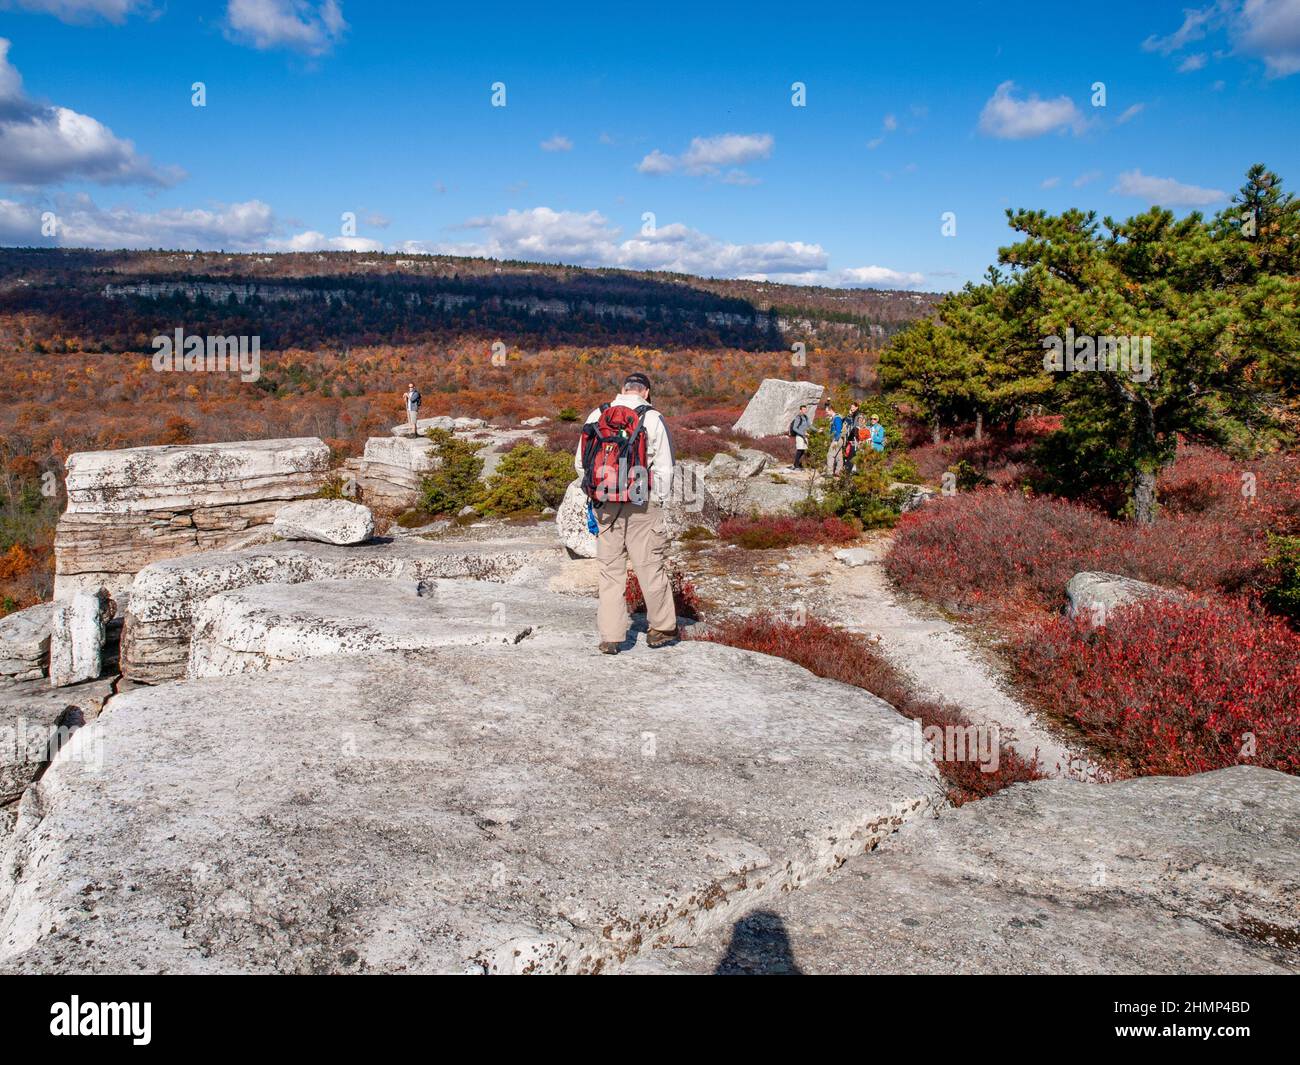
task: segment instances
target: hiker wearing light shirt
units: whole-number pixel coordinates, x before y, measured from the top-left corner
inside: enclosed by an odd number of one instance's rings
[[[414,383],[410,383],[407,391],[403,396],[407,413],[408,425],[413,436],[418,434],[418,425],[419,411],[422,398]]]
[[[808,447],[808,435],[811,430],[811,421],[807,412],[807,405],[800,405],[798,413],[790,424],[789,433],[795,440],[795,456],[792,469],[803,469],[803,460]]]
[[[627,634],[627,614],[624,596],[629,562],[645,598],[648,627],[646,645],[657,649],[677,640],[677,617],[666,557],[668,545],[664,511],[672,489],[674,465],[670,438],[662,416],[650,403],[650,380],[642,373],[629,374],[618,396],[589,413],[573,462],[589,501],[589,515],[597,526],[597,557],[599,561],[598,648],[602,654],[617,654]]]

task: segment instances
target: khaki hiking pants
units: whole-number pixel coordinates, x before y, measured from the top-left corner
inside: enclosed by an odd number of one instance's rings
[[[599,563],[599,600],[597,619],[600,642],[621,643],[627,635],[628,617],[624,597],[627,569],[629,561],[644,594],[649,628],[675,632],[677,624],[675,607],[666,561],[668,543],[664,527],[664,513],[662,507],[653,504],[607,503],[594,513],[600,529],[597,540],[597,556]]]

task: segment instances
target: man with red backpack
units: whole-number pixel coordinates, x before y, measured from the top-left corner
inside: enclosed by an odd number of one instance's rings
[[[597,556],[600,564],[597,621],[601,653],[617,654],[628,630],[624,594],[629,560],[644,595],[648,625],[647,644],[653,648],[665,646],[677,640],[676,610],[665,558],[668,546],[663,513],[672,487],[673,459],[670,439],[662,416],[650,403],[650,381],[642,372],[628,375],[618,396],[592,411],[585,423],[575,457],[575,469],[579,473],[597,529]]]

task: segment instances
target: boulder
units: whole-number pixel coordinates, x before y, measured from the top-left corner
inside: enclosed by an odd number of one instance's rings
[[[869,550],[859,547],[846,548],[835,551],[834,558],[848,566],[856,568],[877,560]]]
[[[808,382],[765,378],[733,427],[734,431],[753,437],[786,434],[801,404],[809,405],[809,416],[813,418],[824,391],[824,386]]]
[[[314,499],[294,502],[283,507],[275,514],[274,533],[283,540],[305,540],[338,545],[358,544],[370,539],[374,531],[374,518],[369,508],[360,504],[340,499]]]
[[[739,464],[737,472],[737,476],[744,478],[757,477],[772,461],[771,456],[765,452],[754,449],[740,449],[735,454]]]
[[[678,463],[675,468],[672,488],[664,508],[664,528],[669,539],[675,539],[691,527],[704,527],[715,533],[724,516],[720,505],[705,480],[702,467],[688,463]],[[562,545],[575,557],[596,558],[596,537],[587,529],[587,499],[581,488],[580,479],[575,478],[568,487],[555,516],[557,535]]]
[[[897,494],[901,503],[901,513],[907,513],[917,509],[925,504],[937,494],[935,489],[925,485],[920,485],[901,482],[893,482],[888,487],[889,491]]]
[[[262,674],[209,678],[125,692],[66,747],[24,797],[0,870],[0,970],[12,972],[600,972],[658,945],[688,943],[732,922],[743,907],[766,903],[821,877],[943,801],[934,765],[896,753],[891,738],[906,721],[879,699],[775,658],[704,642],[685,642],[666,652],[639,647],[616,658],[524,641],[520,646],[488,645],[312,659]],[[101,767],[93,772],[76,756],[90,744],[102,747]]]
[[[523,420],[520,424],[526,427],[538,427],[549,422],[549,418],[545,416],[538,416]]]
[[[366,442],[361,458],[348,461],[364,499],[371,505],[398,508],[411,506],[417,501],[422,478],[439,467],[440,463],[431,440],[425,437],[370,437]]]
[[[804,481],[774,480],[770,474],[763,473],[753,477],[713,478],[708,479],[709,489],[724,515],[746,516],[753,515],[791,515],[809,495],[809,484]],[[814,494],[819,495],[821,490],[818,486]]]
[[[1152,777],[1101,785],[1061,779],[1021,784],[900,831],[870,855],[854,858],[831,877],[750,914],[702,946],[658,953],[654,971],[747,973],[1022,974],[1287,973],[1300,971],[1295,945],[1300,930],[1300,779],[1274,771],[1244,766],[1184,777]]]
[[[42,679],[34,681],[18,682],[0,689],[0,809],[17,801],[28,786],[40,776],[50,759],[78,727],[95,718],[112,692],[112,682],[106,679],[53,689]],[[4,846],[4,832],[0,830],[0,852]]]
[[[532,540],[456,542],[426,541],[410,536],[389,542],[372,542],[349,547],[301,542],[280,542],[240,552],[217,552],[164,561],[145,568],[136,578],[125,620],[121,654],[121,672],[133,680],[153,683],[183,677],[188,659],[194,618],[200,605],[213,595],[261,584],[288,584],[325,580],[431,580],[437,578],[462,577],[499,582],[522,580],[557,560],[553,542]]]
[[[589,531],[587,519],[587,498],[581,487],[580,479],[575,479],[568,487],[555,516],[556,529],[560,543],[575,557],[596,558],[596,536]]]
[[[186,676],[190,678],[256,672],[279,668],[302,659],[332,655],[496,643],[512,647],[527,639],[534,643],[570,637],[589,642],[594,617],[590,605],[533,590],[481,581],[456,579],[417,582],[408,580],[340,580],[254,586],[217,595],[205,600],[196,614]]]
[[[716,478],[720,477],[729,478],[739,476],[740,463],[737,458],[729,452],[719,452],[714,455],[705,468],[705,476]]]
[[[487,423],[484,419],[468,417],[436,416],[417,420],[417,431],[421,436],[431,428],[437,428],[449,431],[462,431],[480,429],[485,427]],[[395,436],[411,436],[409,423],[404,422],[391,428],[391,433]]]
[[[48,669],[52,613],[55,607],[53,603],[41,603],[0,618],[0,681],[17,682],[36,679],[47,675]]]
[[[55,603],[50,617],[51,623],[49,680],[51,687],[60,687],[97,679],[102,671],[102,654],[106,636],[106,623],[112,615],[108,594],[102,589],[96,592],[77,591],[69,598]]]
[[[61,599],[78,590],[96,591],[103,586],[113,595],[128,587],[136,571],[153,561],[225,547],[261,526],[269,526],[283,503],[316,495],[329,473],[329,447],[315,437],[193,445],[172,445],[77,453],[68,457],[66,483],[68,504],[55,532],[55,597]]]
[[[1178,592],[1158,585],[1111,573],[1086,571],[1075,574],[1068,582],[1066,588],[1067,603],[1066,612],[1071,618],[1082,616],[1095,626],[1104,626],[1110,611],[1118,607],[1151,599],[1179,599],[1184,597]]]

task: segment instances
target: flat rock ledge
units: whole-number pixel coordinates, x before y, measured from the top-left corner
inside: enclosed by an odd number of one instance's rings
[[[121,665],[122,673],[136,682],[155,683],[183,677],[188,659],[195,614],[202,603],[216,594],[257,585],[290,584],[322,580],[429,580],[456,577],[498,581],[521,580],[558,556],[553,543],[517,540],[443,543],[406,538],[392,542],[374,541],[353,547],[301,542],[280,542],[236,552],[211,552],[155,563],[140,571],[133,583],[123,631]]]
[[[1107,784],[1055,780],[1021,784],[900,832],[872,854],[853,859],[828,879],[747,914],[734,925],[692,949],[660,952],[638,964],[637,971],[664,973],[1087,974],[1296,973],[1300,964],[1300,779],[1274,771],[1242,766],[1186,777],[1152,777]]]
[[[601,972],[656,947],[688,944],[732,923],[742,910],[821,877],[943,801],[933,764],[908,760],[893,749],[903,718],[876,698],[777,659],[703,642],[688,642],[666,651],[637,650],[614,658],[545,648],[488,646],[315,659],[256,677],[213,678],[133,690],[114,698],[94,724],[80,730],[20,802],[17,826],[0,863],[0,972],[202,972]]]

